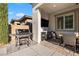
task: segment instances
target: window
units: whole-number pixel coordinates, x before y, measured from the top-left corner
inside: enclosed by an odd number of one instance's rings
[[[74,14],[72,13],[68,14],[65,14],[57,17],[57,29],[70,30],[74,29]]]
[[[56,19],[58,20],[57,23],[58,27],[57,25],[57,29],[63,29],[63,16],[59,17]]]
[[[68,15],[70,16],[65,16],[65,28],[68,29],[73,29],[73,15]]]

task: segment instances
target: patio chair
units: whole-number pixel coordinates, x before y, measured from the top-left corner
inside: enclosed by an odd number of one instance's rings
[[[64,33],[63,36],[64,44],[66,45],[67,44],[68,45],[75,46],[76,42],[76,37],[74,33]]]
[[[48,33],[48,39],[52,39],[51,40],[56,42],[59,43],[60,46],[63,42],[63,37],[58,36],[56,32],[55,31],[51,31],[49,32]]]
[[[56,32],[52,32],[53,37],[53,41],[54,39],[58,44],[59,42],[59,45],[63,44],[63,36],[56,35],[58,34]]]
[[[77,37],[76,40],[75,51],[76,52],[78,52],[79,54],[79,37]]]
[[[75,52],[76,52],[76,37],[74,33],[65,33],[64,32],[63,37],[64,42],[63,43],[65,48],[69,49]]]

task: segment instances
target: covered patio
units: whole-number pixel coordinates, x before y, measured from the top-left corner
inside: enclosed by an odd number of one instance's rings
[[[27,48],[22,49],[18,51],[8,54],[6,55],[9,56],[79,56],[79,54],[75,53],[72,51],[57,45],[51,43],[46,41],[43,41],[39,44],[37,44]]]
[[[33,40],[39,43],[43,42],[42,41],[41,34],[41,32],[54,31],[56,32],[58,36],[63,36],[63,44],[71,45],[72,46],[76,46],[76,42],[78,42],[75,40],[79,38],[79,32],[78,34],[79,30],[79,4],[77,3],[36,3],[38,4],[33,4]],[[49,22],[47,27],[43,27],[41,26],[42,20],[43,19],[48,20],[48,22]],[[43,29],[48,28],[45,30]]]

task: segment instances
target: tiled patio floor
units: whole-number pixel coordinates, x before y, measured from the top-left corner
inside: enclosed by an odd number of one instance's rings
[[[46,41],[43,41],[39,44],[37,44],[27,48],[22,49],[16,52],[8,54],[8,56],[79,56],[79,54],[75,53],[74,52],[62,47],[51,43]]]

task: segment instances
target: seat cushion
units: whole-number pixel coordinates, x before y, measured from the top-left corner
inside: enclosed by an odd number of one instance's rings
[[[76,43],[76,37],[74,33],[72,34],[65,33],[67,34],[63,34],[63,36],[64,44],[68,44],[74,46]]]

